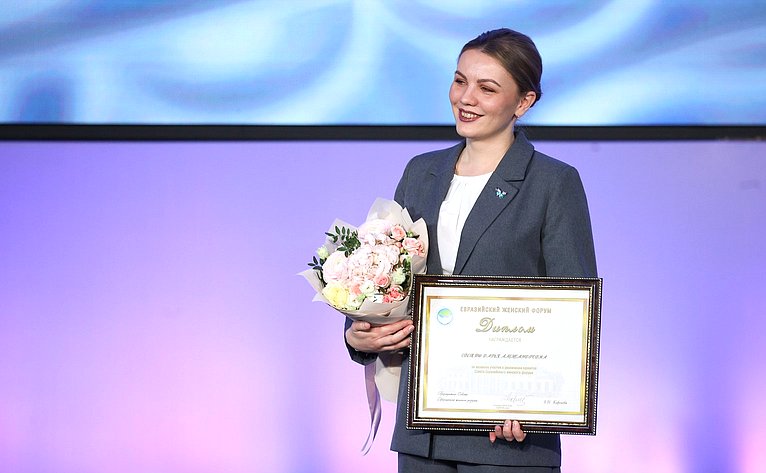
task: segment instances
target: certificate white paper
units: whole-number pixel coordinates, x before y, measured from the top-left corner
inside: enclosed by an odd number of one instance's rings
[[[599,279],[507,278],[419,275],[415,281],[414,330],[409,381],[408,427],[445,430],[490,430],[507,419],[519,420],[526,431],[595,434],[595,415],[601,284]]]

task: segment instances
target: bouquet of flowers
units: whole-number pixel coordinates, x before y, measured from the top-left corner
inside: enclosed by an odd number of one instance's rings
[[[317,292],[313,300],[325,302],[355,320],[365,320],[374,324],[385,324],[406,318],[412,274],[424,272],[428,245],[426,223],[421,219],[414,223],[407,212],[393,200],[377,199],[373,204],[364,223],[358,229],[337,219],[326,233],[327,240],[308,265],[312,268],[301,273]]]
[[[310,268],[301,273],[316,291],[313,301],[323,301],[354,320],[363,320],[376,325],[392,323],[409,316],[408,311],[409,293],[413,274],[425,272],[428,247],[427,227],[423,219],[413,222],[407,210],[394,201],[379,198],[373,203],[366,220],[358,229],[337,219],[326,233],[326,241],[309,264]],[[365,366],[365,382],[370,414],[370,431],[361,453],[366,454],[372,446],[381,417],[380,393],[389,401],[396,401],[402,361],[401,353],[380,353],[375,362]]]

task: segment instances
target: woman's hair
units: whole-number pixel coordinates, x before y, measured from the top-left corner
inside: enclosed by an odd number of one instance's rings
[[[542,96],[541,82],[542,70],[542,59],[533,41],[526,35],[507,28],[502,28],[485,32],[465,44],[460,53],[461,55],[468,50],[478,50],[496,59],[512,76],[522,94],[532,91],[536,93],[535,104]]]

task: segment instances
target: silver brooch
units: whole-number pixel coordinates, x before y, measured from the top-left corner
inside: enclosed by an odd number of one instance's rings
[[[506,195],[506,192],[500,189],[501,188],[497,188],[495,189],[496,195],[499,199],[503,199]]]

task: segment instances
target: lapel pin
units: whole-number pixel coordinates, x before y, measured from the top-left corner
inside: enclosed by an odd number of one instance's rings
[[[495,189],[496,195],[499,199],[503,199],[506,195],[506,192],[500,189],[501,188],[497,188]]]

